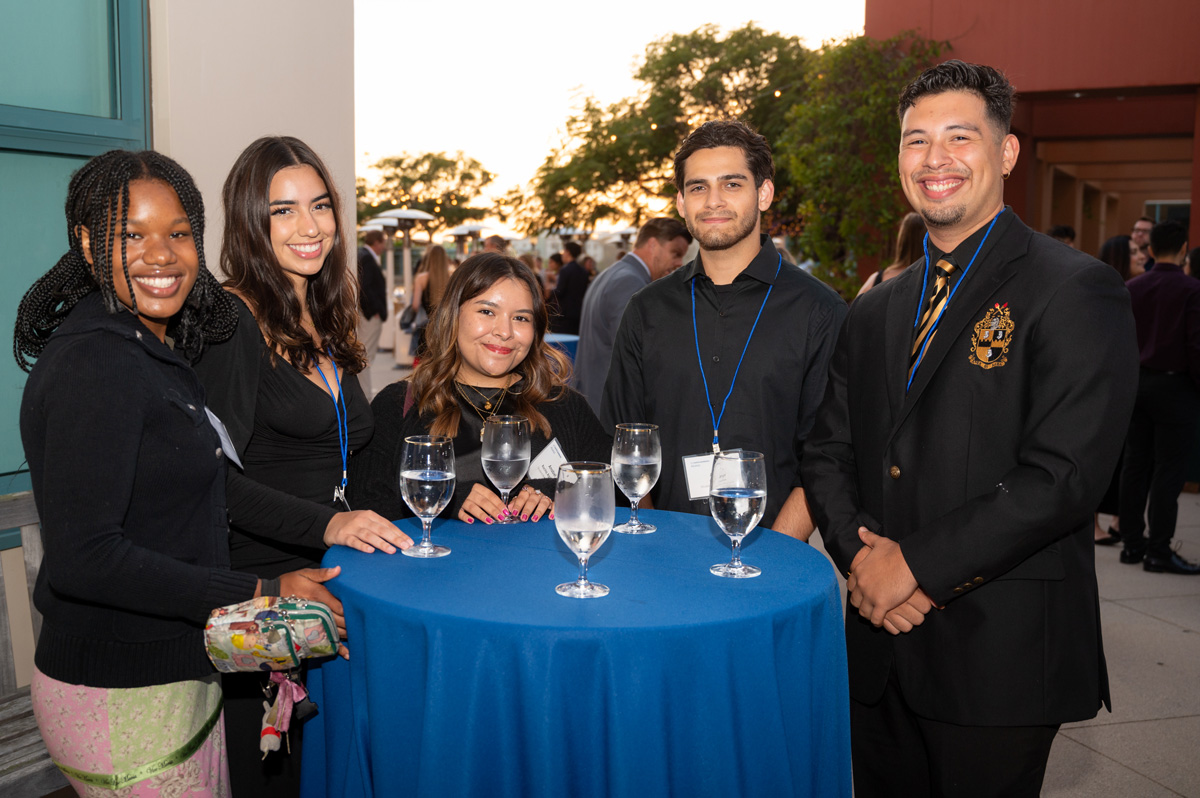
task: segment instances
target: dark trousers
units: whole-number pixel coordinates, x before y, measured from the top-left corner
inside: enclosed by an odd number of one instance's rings
[[[1120,530],[1125,549],[1133,551],[1144,551],[1151,557],[1165,558],[1171,555],[1170,546],[1176,527],[1178,497],[1184,485],[1187,462],[1194,443],[1197,417],[1200,412],[1200,395],[1188,375],[1153,371],[1143,368],[1140,373],[1136,402],[1126,440],[1120,488]],[[1149,525],[1148,541],[1143,535],[1147,527],[1142,514],[1148,515]]]
[[[263,718],[265,712],[263,687],[268,681],[267,675],[258,673],[234,673],[222,675],[227,749],[233,798],[295,798],[299,796],[301,783],[302,724],[293,720],[279,751],[270,753],[264,760],[259,744]]]
[[[971,727],[935,721],[916,716],[905,702],[893,672],[881,701],[873,706],[851,700],[851,723],[854,790],[856,798],[950,798],[954,796],[1021,798],[1038,798],[1052,744],[1059,725],[1008,727]]]

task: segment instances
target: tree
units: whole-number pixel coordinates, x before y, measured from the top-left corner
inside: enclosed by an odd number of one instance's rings
[[[797,208],[799,218],[798,243],[805,254],[816,261],[815,275],[843,293],[852,295],[858,286],[857,260],[886,253],[894,240],[898,220],[909,210],[898,188],[895,169],[898,138],[896,99],[905,85],[949,47],[949,43],[927,40],[907,32],[884,42],[858,36],[821,49],[810,72],[805,99],[791,110],[776,153],[783,152],[782,165],[790,174],[796,194],[802,198]]]
[[[690,33],[670,35],[650,43],[634,77],[642,84],[636,95],[603,108],[592,97],[585,100],[581,110],[567,120],[564,142],[548,156],[534,176],[531,192],[513,188],[504,201],[527,232],[564,227],[592,228],[599,220],[629,221],[638,226],[650,212],[659,212],[675,196],[671,155],[691,129],[709,119],[739,117],[772,140],[786,125],[784,111],[801,100],[806,87],[805,74],[812,55],[797,38],[764,31],[751,23],[723,36],[715,25],[706,25]],[[787,175],[781,174],[777,183],[778,207],[786,212],[792,200]]]
[[[378,180],[370,185],[362,178],[356,181],[359,221],[395,208],[406,208],[424,211],[436,217],[426,225],[432,232],[448,227],[455,227],[469,220],[481,219],[493,212],[491,208],[469,205],[493,179],[493,175],[478,162],[459,151],[451,156],[443,152],[415,155],[405,154],[385,158],[373,165],[380,173]]]

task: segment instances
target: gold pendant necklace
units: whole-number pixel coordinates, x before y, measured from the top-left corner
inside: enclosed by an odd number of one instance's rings
[[[502,390],[494,406],[490,400],[473,386],[468,386],[482,398],[485,399],[484,409],[489,411],[485,417],[483,410],[482,410],[475,404],[463,389],[463,384],[455,379],[455,386],[458,392],[467,403],[476,413],[485,426],[487,419],[492,417],[502,404],[504,399],[508,392],[507,384]],[[481,426],[480,437],[481,443],[483,439],[483,426]]]

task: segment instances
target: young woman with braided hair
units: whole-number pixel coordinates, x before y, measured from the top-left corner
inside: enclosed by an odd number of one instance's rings
[[[230,471],[228,490],[232,568],[268,575],[318,564],[328,546],[338,544],[393,553],[412,541],[384,517],[369,511],[352,511],[344,498],[349,457],[372,437],[373,417],[356,375],[366,364],[357,337],[357,277],[341,227],[340,199],[322,159],[300,140],[289,137],[266,137],[253,142],[237,159],[223,187],[225,219],[221,264],[238,311],[237,329],[228,341],[212,346],[196,365],[212,406],[227,426],[245,468]],[[231,674],[224,679],[234,795],[298,795],[302,725],[292,723],[289,749],[262,761],[258,748],[265,678],[256,674]]]
[[[299,594],[341,607],[321,584],[338,571],[315,570],[266,579],[230,570],[225,513],[225,464],[220,435],[205,413],[203,389],[189,364],[208,344],[233,334],[236,310],[205,267],[202,245],[203,203],[190,176],[172,160],[155,152],[112,151],[91,160],[72,176],[66,206],[69,252],[27,292],[18,309],[13,354],[30,373],[20,411],[20,429],[42,527],[45,555],[35,586],[34,603],[44,616],[31,687],[35,716],[50,754],[81,795],[228,794],[220,683],[205,653],[202,629],[211,609],[260,595]]]

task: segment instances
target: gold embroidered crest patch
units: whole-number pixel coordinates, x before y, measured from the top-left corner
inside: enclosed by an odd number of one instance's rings
[[[1011,319],[1007,303],[1003,305],[996,303],[993,308],[988,310],[983,319],[975,324],[970,357],[970,363],[986,369],[1004,366],[1007,361],[1007,354],[1015,324]]]

